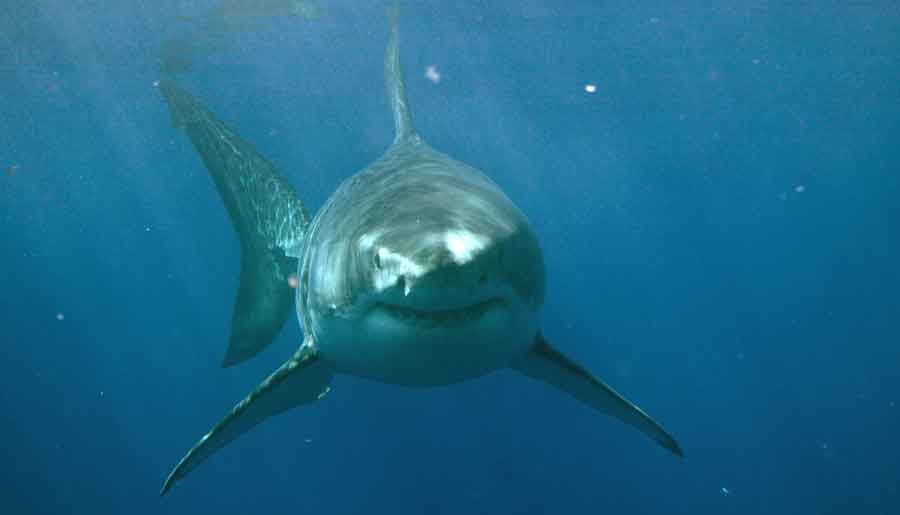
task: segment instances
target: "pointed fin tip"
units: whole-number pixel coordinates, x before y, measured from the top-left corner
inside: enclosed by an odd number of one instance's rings
[[[677,440],[657,422],[643,411],[635,406],[635,407],[643,416],[648,421],[655,427],[651,434],[640,427],[632,425],[649,436],[658,444],[680,459],[684,459],[684,452]]]
[[[396,29],[398,21],[399,15],[399,1],[395,0],[387,9],[387,13],[390,21],[392,30]]]
[[[227,353],[223,359],[221,364],[221,368],[229,368],[242,362],[248,358],[243,358],[237,357],[231,354],[232,353]]]
[[[235,345],[232,340],[221,363],[221,368],[228,368],[248,360],[257,354],[257,352],[247,352],[241,347]]]
[[[274,337],[264,337],[260,339],[255,343],[250,346],[236,344],[235,342],[241,340],[232,339],[221,364],[221,368],[228,368],[239,364],[249,360],[261,352],[275,338]],[[277,325],[280,330],[282,320]]]
[[[662,440],[657,440],[659,444],[668,450],[680,459],[684,459],[684,454],[682,449],[676,440],[670,435],[666,434],[666,438]]]
[[[170,491],[171,491],[175,484],[185,476],[184,467],[190,454],[183,457],[170,472],[167,477],[159,493],[160,498],[164,496]],[[208,437],[208,435],[204,435],[204,439]]]
[[[159,493],[159,496],[162,497],[166,495],[172,488],[177,480],[178,479],[174,477],[179,467],[177,467],[172,471],[170,472],[165,481]]]
[[[242,270],[240,276],[239,288],[233,311],[230,338],[221,367],[226,368],[248,361],[259,354],[275,340],[291,313],[294,301],[294,292],[281,277],[287,276],[287,269],[296,267],[296,260],[280,263],[265,254],[243,254],[242,259]]]

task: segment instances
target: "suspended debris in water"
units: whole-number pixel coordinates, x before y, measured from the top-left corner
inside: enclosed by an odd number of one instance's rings
[[[210,32],[236,32],[259,29],[267,23],[279,18],[294,17],[308,19],[317,19],[326,15],[326,9],[305,0],[223,0],[207,16],[189,17],[182,17],[183,20],[194,22]]]
[[[440,82],[441,78],[441,74],[437,69],[435,65],[428,65],[424,75],[427,79],[436,84]]]
[[[289,18],[318,19],[327,14],[325,9],[305,0],[223,0],[208,13],[194,16],[178,16],[177,19],[190,25],[179,29],[178,35],[165,41],[160,49],[159,59],[161,72],[168,75],[177,75],[190,71],[201,57],[220,52],[229,53],[234,42],[232,36],[236,33],[262,29],[279,18]]]

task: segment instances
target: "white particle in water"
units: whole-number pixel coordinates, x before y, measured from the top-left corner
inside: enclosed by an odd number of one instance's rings
[[[725,495],[729,495],[730,493],[730,492],[726,487],[722,487],[721,490],[721,492]]]
[[[424,75],[427,79],[436,84],[440,82],[441,78],[441,74],[437,69],[435,65],[428,65]]]
[[[326,396],[330,391],[330,386],[326,386],[324,390],[318,394],[317,399],[320,400]]]
[[[797,185],[794,189],[795,192],[797,193],[801,193],[805,192],[805,186],[803,185]]]
[[[58,321],[62,321],[65,318],[63,313],[57,313],[55,317]]]
[[[594,84],[587,84],[584,86],[584,90],[588,93],[595,93],[597,90],[597,86]]]

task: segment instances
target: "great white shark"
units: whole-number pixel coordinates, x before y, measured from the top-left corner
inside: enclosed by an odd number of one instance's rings
[[[269,417],[325,397],[334,374],[349,374],[386,383],[422,387],[462,382],[507,367],[561,390],[589,406],[634,427],[676,455],[683,456],[677,441],[646,413],[550,345],[538,327],[537,315],[545,296],[545,269],[538,241],[525,216],[487,175],[430,147],[414,129],[400,69],[397,7],[390,12],[390,34],[384,61],[386,86],[395,123],[395,141],[377,161],[343,182],[312,219],[291,186],[264,157],[179,86],[168,80],[158,83],[176,127],[183,127],[205,164],[226,207],[241,244],[240,277],[225,367],[251,358],[272,341],[290,314],[293,299],[304,338],[298,350],[193,446],[170,473],[161,491],[161,495],[212,454]]]

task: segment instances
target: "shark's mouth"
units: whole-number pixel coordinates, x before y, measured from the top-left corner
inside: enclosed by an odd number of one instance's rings
[[[382,310],[395,319],[409,324],[422,325],[440,325],[463,324],[479,320],[486,314],[491,311],[505,306],[505,302],[499,298],[493,298],[484,301],[460,307],[449,309],[426,309],[382,302],[376,302],[373,308]]]

